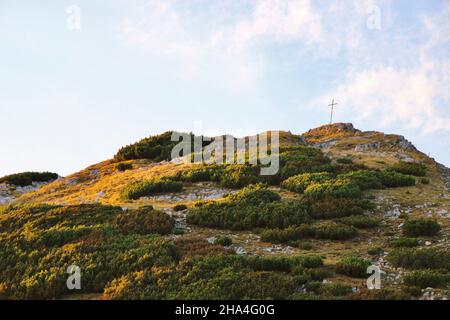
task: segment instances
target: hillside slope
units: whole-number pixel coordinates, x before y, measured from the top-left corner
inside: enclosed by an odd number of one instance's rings
[[[280,274],[275,267],[258,267],[247,261],[236,263],[241,266],[231,273],[232,278],[244,270],[254,276],[258,287],[275,282],[283,283],[276,296],[269,290],[260,297],[248,287],[245,296],[233,295],[228,298],[289,298],[300,299],[336,297],[353,299],[400,298],[438,299],[448,297],[450,279],[446,272],[450,270],[449,242],[450,212],[449,170],[421,152],[402,136],[372,131],[364,132],[354,128],[351,124],[340,123],[319,127],[299,135],[280,131],[280,171],[274,178],[260,177],[256,166],[235,165],[225,166],[191,164],[176,160],[132,159],[108,160],[20,195],[0,215],[0,232],[6,243],[17,246],[16,239],[34,241],[46,250],[63,250],[64,254],[83,252],[86,243],[111,255],[99,239],[128,237],[156,246],[149,236],[159,234],[156,239],[179,250],[165,267],[134,261],[132,267],[114,271],[85,292],[97,298],[213,298],[224,297],[221,292],[207,294],[195,286],[204,281],[213,285],[225,280],[219,277],[223,269],[214,271],[217,277],[184,283],[181,278],[178,290],[167,287],[151,290],[160,294],[153,297],[139,279],[154,276],[146,273],[151,269],[162,277],[185,272],[184,258],[196,264],[195,256],[213,257],[224,252],[232,255],[216,265],[229,264],[235,255],[249,259],[255,254],[267,257],[322,257],[319,265],[294,270],[289,267]],[[40,297],[35,292],[26,290],[11,277],[0,278],[0,297],[3,289],[7,297]],[[366,291],[364,263],[376,265],[383,271],[383,290]],[[174,219],[145,221],[157,211],[143,214],[150,206]],[[307,280],[293,289],[289,284],[300,275]],[[63,297],[68,293],[49,290],[44,297]],[[42,269],[37,269],[26,276],[34,280]],[[11,256],[10,249],[6,244],[0,253]],[[446,270],[442,277],[427,269]],[[4,265],[13,273],[21,273],[12,265]],[[412,255],[416,257],[411,266],[405,257]],[[131,226],[135,223],[149,228],[144,230]],[[139,247],[138,251],[147,256],[147,249]],[[204,149],[215,148],[215,140]],[[144,150],[145,146],[137,144],[135,150]],[[130,220],[123,226],[123,214]],[[113,263],[105,257],[102,265]],[[154,228],[161,221],[165,227]],[[44,203],[55,207],[40,207]],[[88,216],[82,220],[80,212]],[[40,288],[38,283],[29,286]]]

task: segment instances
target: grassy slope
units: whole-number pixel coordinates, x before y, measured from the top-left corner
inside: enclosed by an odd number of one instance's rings
[[[360,163],[375,169],[380,169],[397,162],[399,154],[426,163],[428,171],[427,176],[431,182],[427,185],[419,183],[412,187],[370,191],[371,195],[380,203],[375,213],[381,217],[396,204],[400,205],[403,212],[408,212],[411,217],[433,216],[439,220],[443,227],[440,238],[441,242],[432,238],[433,246],[443,246],[448,248],[450,222],[437,212],[450,211],[450,200],[444,196],[445,188],[434,161],[422,153],[410,150],[401,150],[391,145],[399,136],[371,132],[318,132],[310,142],[321,142],[334,139],[338,142],[322,150],[332,158],[349,157],[356,163]],[[151,200],[141,200],[125,203],[119,199],[119,192],[128,183],[132,181],[160,176],[170,176],[190,165],[167,163],[158,164],[143,160],[127,161],[133,164],[133,170],[118,172],[110,160],[92,166],[84,170],[45,186],[36,191],[22,196],[18,201],[24,203],[41,203],[72,204],[90,202],[96,202],[134,207],[151,204],[161,208],[171,208],[173,203],[156,202]],[[361,231],[357,238],[346,241],[310,240],[313,248],[308,250],[293,248],[269,252],[266,248],[275,247],[268,243],[261,243],[257,235],[249,231],[240,232],[194,227],[182,237],[200,236],[206,238],[219,235],[231,235],[236,245],[242,247],[248,252],[264,254],[289,254],[293,253],[312,254],[324,254],[326,263],[333,264],[342,257],[357,254],[371,257],[366,253],[369,249],[379,247],[389,250],[387,241],[400,235],[399,225],[405,220],[398,218],[384,219],[380,228]],[[281,135],[282,145],[299,144],[299,137],[283,131]],[[355,152],[355,145],[381,142],[380,149],[361,152]],[[362,285],[362,280],[356,280],[337,274],[331,281],[343,281],[355,285]],[[285,198],[296,197],[295,194],[275,188]],[[426,208],[416,208],[416,205],[431,204]],[[99,192],[105,193],[101,198]]]

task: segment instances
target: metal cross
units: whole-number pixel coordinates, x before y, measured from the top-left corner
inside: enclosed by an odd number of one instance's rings
[[[337,103],[336,104],[333,97],[332,102],[332,103],[327,106],[330,106],[331,108],[331,113],[330,124],[332,124],[333,120],[333,115],[334,107],[335,105],[336,107]]]

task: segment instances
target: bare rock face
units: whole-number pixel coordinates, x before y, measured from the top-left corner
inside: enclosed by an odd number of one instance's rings
[[[449,190],[450,192],[450,169],[443,165],[438,163],[437,166],[439,171],[440,171],[442,179],[448,191]]]
[[[354,150],[357,152],[363,152],[372,150],[380,148],[381,144],[380,142],[372,142],[374,143],[361,144],[357,145]]]
[[[409,141],[403,136],[398,136],[398,140],[393,144],[395,145],[402,149],[413,151],[417,151],[416,147]]]
[[[50,182],[33,182],[32,185],[22,187],[5,184],[0,184],[0,204],[7,204],[13,201],[21,195],[25,194],[26,193],[34,191],[38,189],[42,186],[47,184]]]
[[[312,129],[303,134],[302,136],[307,142],[314,143],[335,138],[347,136],[352,136],[362,131],[354,128],[353,124],[349,123],[336,123],[334,124],[330,124],[321,126],[317,128]]]

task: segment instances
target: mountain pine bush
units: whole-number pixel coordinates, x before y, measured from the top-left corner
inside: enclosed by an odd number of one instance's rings
[[[429,287],[436,288],[445,287],[450,281],[450,276],[449,274],[431,270],[417,270],[419,271],[414,271],[404,276],[404,284],[408,286],[418,287],[422,289]]]
[[[426,167],[424,164],[408,162],[403,162],[403,161],[389,167],[389,170],[398,172],[404,174],[417,176],[422,177],[426,175]]]
[[[389,261],[396,267],[401,267],[409,269],[441,269],[450,270],[450,253],[446,251],[437,250],[433,248],[399,248],[392,251],[388,256]]]
[[[281,183],[281,187],[297,193],[303,193],[307,187],[313,183],[319,183],[327,181],[332,179],[334,177],[330,173],[324,172],[319,173],[306,173],[297,175],[289,178],[285,180]]]
[[[361,191],[357,184],[347,180],[338,179],[338,180],[327,181],[322,183],[313,183],[306,188],[304,192],[305,196],[314,198],[315,199],[320,199],[325,197],[346,198],[359,198],[361,195]]]
[[[136,200],[140,198],[140,197],[149,196],[159,193],[170,192],[176,192],[181,191],[183,186],[182,182],[178,181],[168,178],[155,178],[157,179],[139,181],[130,183],[122,190],[121,194],[121,198],[125,200]]]
[[[352,277],[359,278],[365,278],[369,275],[365,272],[367,272],[367,268],[371,265],[371,262],[362,258],[354,256],[344,258],[339,261],[336,266],[336,272]]]
[[[413,176],[393,171],[386,170],[379,173],[378,175],[383,185],[384,186],[389,188],[398,187],[412,186],[416,184],[416,180]]]
[[[22,187],[30,185],[34,182],[48,182],[54,180],[58,178],[58,174],[50,172],[23,172],[21,173],[13,174],[5,176],[0,178],[0,183],[4,183]]]
[[[431,236],[435,236],[441,229],[440,225],[436,220],[430,219],[420,218],[422,219],[407,220],[402,227],[404,235],[410,237]]]
[[[260,184],[256,185],[251,185],[234,194],[229,195],[224,201],[217,202],[213,201],[190,209],[187,216],[188,223],[206,227],[222,228],[236,230],[247,230],[257,228],[285,228],[291,225],[297,225],[310,222],[311,219],[309,215],[307,206],[297,201],[280,201],[280,196],[276,193],[269,190],[263,185]]]
[[[354,171],[349,173],[343,174],[338,176],[338,178],[351,181],[358,185],[361,190],[378,189],[382,189],[382,184],[379,177],[377,172],[373,171],[361,170],[357,170],[359,171]]]
[[[122,172],[127,170],[131,170],[133,168],[132,164],[128,163],[118,163],[116,167],[118,171]]]

